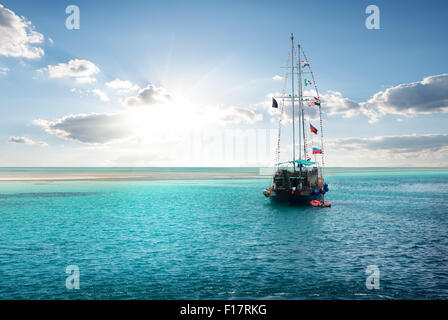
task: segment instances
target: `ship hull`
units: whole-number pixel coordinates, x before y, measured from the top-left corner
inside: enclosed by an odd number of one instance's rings
[[[313,200],[321,200],[321,199],[320,195],[298,195],[292,194],[285,192],[286,193],[281,193],[273,195],[270,196],[271,201],[277,203],[287,203],[301,205],[307,205]]]

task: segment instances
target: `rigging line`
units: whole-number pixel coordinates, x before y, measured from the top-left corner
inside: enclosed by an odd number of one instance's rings
[[[298,144],[299,152],[299,158],[297,159],[302,159],[302,129],[303,131],[302,124],[302,104],[301,93],[302,95],[301,88],[302,79],[301,75],[300,54],[299,46],[298,44],[297,51],[297,58],[296,69],[298,70],[297,74],[298,76],[297,80],[298,88],[299,108],[298,113],[299,117],[298,126],[299,124],[298,136],[299,146]],[[302,171],[302,167],[303,166],[299,165],[299,170],[301,174]],[[292,84],[292,92],[294,92],[294,84]],[[292,48],[293,52],[295,52],[296,48],[294,47]]]
[[[322,112],[322,108],[320,104],[319,107],[319,114],[320,120],[321,140],[321,147],[322,153],[321,157],[322,161],[322,170],[320,170],[321,176],[323,175],[323,171],[325,166],[325,153],[324,142],[323,127]],[[310,73],[311,74],[316,93],[318,99],[320,100],[320,97],[317,85],[315,79],[314,74],[308,62]],[[306,61],[308,61],[308,60],[306,55],[302,47],[302,52]]]
[[[305,123],[304,124],[303,122],[303,127],[304,127],[303,131],[304,143],[304,151],[305,161],[308,157],[308,153],[307,138]],[[304,116],[304,112],[302,107],[302,120]],[[302,121],[304,122],[304,120]]]
[[[294,161],[296,156],[295,155],[296,142],[295,141],[295,107],[294,103],[295,99],[294,86],[294,55],[295,51],[294,42],[294,37],[292,33],[290,38],[291,40],[291,94],[292,100],[291,98],[292,107],[291,105],[292,111],[292,126],[293,132],[292,136],[293,140],[293,155],[292,160]],[[299,159],[301,156],[301,144],[300,140],[301,138],[300,133],[299,136]],[[296,163],[293,162],[294,172],[296,172]],[[299,122],[299,134],[300,132],[300,120]],[[299,113],[299,121],[300,119],[300,111]],[[301,171],[301,166],[300,169]]]
[[[299,96],[300,102],[299,100],[301,111],[302,128],[303,140],[304,158],[307,159],[307,140],[305,124],[304,110],[303,101],[303,89],[301,79],[302,81],[302,73],[303,71],[301,66],[300,55],[301,48],[300,43],[297,47],[298,51],[298,64],[300,79],[299,92]]]
[[[280,160],[280,147],[281,129],[284,111],[285,98],[284,98],[286,91],[287,84],[288,78],[288,69],[285,73],[284,83],[282,93],[283,98],[282,98],[280,106],[280,114],[279,121],[278,138],[277,142],[276,159],[277,167],[279,166]],[[288,55],[286,64],[287,66],[289,65],[290,57],[290,52],[288,52]]]

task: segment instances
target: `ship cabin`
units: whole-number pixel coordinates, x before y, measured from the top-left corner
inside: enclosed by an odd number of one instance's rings
[[[304,166],[300,165],[295,170],[292,168],[278,168],[278,169],[274,176],[273,183],[273,190],[310,189],[315,189],[318,185],[318,181],[319,175],[317,167],[308,168]]]

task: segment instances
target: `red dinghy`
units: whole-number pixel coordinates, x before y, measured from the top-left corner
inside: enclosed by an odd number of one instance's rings
[[[322,202],[317,200],[314,200],[310,201],[310,204],[315,207],[331,207],[331,204],[329,203],[325,203],[327,202],[322,203]]]

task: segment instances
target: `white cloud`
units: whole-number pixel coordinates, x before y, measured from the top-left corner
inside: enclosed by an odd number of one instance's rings
[[[349,118],[359,114],[360,110],[360,104],[354,101],[349,99],[342,96],[342,93],[334,91],[328,91],[327,93],[320,96],[322,103],[328,111],[329,116],[337,115],[341,115],[346,118]]]
[[[279,81],[283,79],[283,77],[279,75],[275,75],[272,79],[275,81]]]
[[[5,67],[0,67],[0,75],[6,75],[10,70],[9,68]]]
[[[102,144],[129,137],[132,133],[132,129],[128,122],[126,116],[122,114],[97,114],[84,114],[72,115],[61,118],[54,121],[40,120],[34,120],[32,124],[40,126],[48,133],[57,136],[62,139],[91,144]]]
[[[33,140],[26,137],[12,136],[8,139],[9,144],[10,143],[14,143],[21,144],[34,145],[47,146],[49,145],[45,142],[41,141],[33,141]]]
[[[96,78],[92,77],[78,77],[80,78],[76,78],[75,81],[80,84],[92,84],[96,82],[97,81]]]
[[[284,99],[284,102],[280,97],[284,95],[278,92],[276,93],[270,93],[266,95],[266,99],[264,101],[257,103],[251,106],[256,110],[267,112],[270,116],[275,117],[279,117],[281,113],[281,108],[283,104],[283,121],[288,122],[292,122],[292,105],[290,99]],[[306,103],[303,105],[303,109],[306,119],[313,120],[317,119],[319,115],[318,108],[314,107],[309,107]],[[272,98],[277,97],[276,99],[278,103],[279,108],[272,108]],[[295,114],[297,120],[298,118],[298,104],[297,100],[295,106],[296,113]],[[277,119],[270,122],[272,123],[276,123]],[[310,93],[304,92],[305,95]]]
[[[140,90],[139,91],[136,96],[128,97],[124,100],[123,104],[130,107],[139,106],[150,106],[156,104],[163,104],[168,102],[172,100],[171,96],[165,89],[161,87],[157,87],[153,85],[150,85]]]
[[[106,86],[115,90],[117,90],[121,93],[127,93],[133,91],[135,91],[139,89],[139,85],[135,85],[131,82],[127,80],[121,80],[118,78],[114,80],[106,83]]]
[[[46,68],[39,70],[42,71],[47,71],[50,78],[64,78],[66,77],[71,78],[75,78],[76,82],[81,83],[92,83],[97,80],[92,76],[100,72],[100,70],[94,63],[87,60],[78,59],[74,59],[66,63],[60,63],[57,65],[50,65]]]
[[[97,95],[100,99],[102,101],[108,101],[110,100],[106,93],[98,89],[93,89],[92,92],[93,94]]]
[[[263,114],[257,114],[255,111],[248,109],[233,107],[229,108],[224,108],[219,111],[219,120],[225,123],[239,124],[243,123],[247,123],[252,124],[258,121],[263,119]]]
[[[201,106],[196,108],[190,105],[186,106],[171,103],[168,108],[129,108],[121,113],[113,114],[79,114],[66,116],[52,121],[39,119],[32,122],[33,124],[41,127],[48,133],[65,140],[76,141],[88,144],[105,144],[111,142],[119,142],[126,139],[126,143],[138,144],[150,142],[152,146],[158,140],[167,142],[168,137],[184,137],[195,130],[208,128],[212,129],[219,125],[248,123],[252,124],[262,119],[262,115],[258,114],[254,110],[233,107],[225,108],[218,106]]]
[[[31,22],[22,17],[17,16],[14,12],[0,4],[0,55],[6,56],[32,59],[40,57],[44,55],[44,49],[34,46],[36,44],[42,43],[45,37],[40,33],[34,30],[35,29]]]
[[[114,80],[106,83],[106,86],[110,87],[114,89],[128,89],[134,85],[129,81],[127,80],[121,80],[118,78]]]

